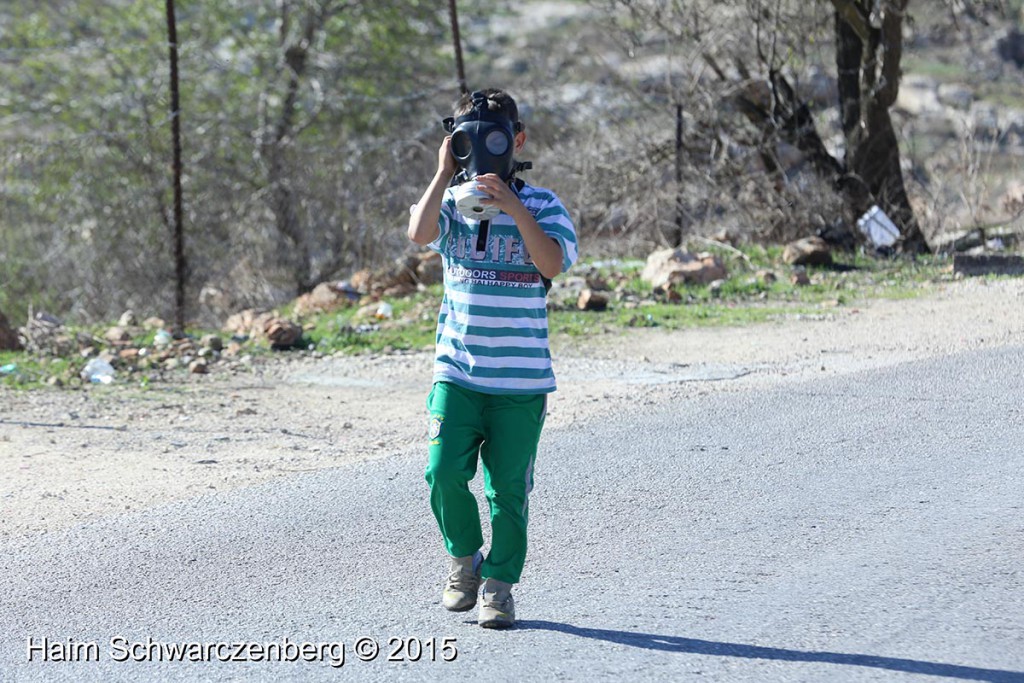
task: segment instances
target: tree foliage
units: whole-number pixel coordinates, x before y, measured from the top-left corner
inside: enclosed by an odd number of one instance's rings
[[[454,96],[444,77],[444,13],[430,3],[408,0],[367,3],[326,0],[201,1],[179,2],[186,212],[192,296],[225,308],[272,300],[307,289],[339,269],[389,251],[387,226],[401,213],[392,195],[376,191],[383,185],[402,182],[403,146],[416,145],[426,102]],[[4,230],[6,253],[19,254],[17,262],[4,261],[0,275],[6,298],[95,317],[112,315],[126,306],[168,311],[172,265],[170,254],[170,192],[166,51],[161,4],[144,1],[84,0],[7,9],[1,70],[4,83],[0,114],[5,122]]]
[[[556,189],[572,213],[589,254],[639,255],[652,246],[677,242],[676,216],[681,207],[687,233],[710,235],[723,228],[772,243],[815,233],[855,236],[854,221],[876,202],[900,224],[906,252],[924,247],[902,185],[899,145],[889,117],[901,68],[901,28],[917,33],[912,14],[944,22],[942,40],[955,40],[955,26],[982,30],[1020,5],[996,0],[968,4],[959,0],[686,0],[592,0],[566,3],[459,0],[468,87],[506,87],[519,99],[528,134],[529,181]],[[408,247],[400,227],[433,170],[442,133],[438,123],[458,93],[447,3],[412,0],[177,0],[183,110],[184,183],[191,317],[213,322],[242,307],[268,307],[357,267],[377,265]],[[163,4],[145,0],[49,0],[45,3],[0,3],[0,308],[18,320],[30,305],[85,319],[113,317],[126,307],[168,315],[173,287],[170,234],[171,184]]]
[[[898,93],[905,0],[833,0],[831,4],[767,0],[722,3],[703,1],[682,3],[669,0],[611,0],[595,3],[605,8],[631,55],[654,48],[670,60],[662,78],[642,83],[641,99],[663,111],[661,131],[670,129],[664,118],[670,104],[683,103],[691,118],[688,167],[705,170],[692,175],[687,194],[699,209],[690,218],[701,222],[710,213],[760,213],[763,234],[775,239],[818,231],[855,240],[852,225],[872,204],[879,204],[900,225],[903,250],[916,253],[927,248],[903,188],[898,143],[888,114]],[[815,108],[825,110],[837,98],[841,101],[844,144],[838,150],[826,143]],[[829,61],[837,65],[832,77],[813,66]],[[662,155],[668,142],[664,132],[660,138]]]

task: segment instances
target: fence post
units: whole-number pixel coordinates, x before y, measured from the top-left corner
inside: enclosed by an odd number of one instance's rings
[[[676,246],[682,246],[684,238],[684,208],[683,185],[683,108],[682,104],[676,104],[675,158],[676,204],[675,210]]]
[[[180,111],[178,69],[178,49],[175,14],[174,0],[166,0],[167,23],[170,65],[171,113],[171,126],[173,150],[174,230],[174,251],[176,286],[173,336],[180,338],[185,335],[185,290],[186,268],[184,249],[182,210],[182,189],[181,185],[182,167],[182,157],[180,127]]]
[[[458,82],[461,94],[468,94],[468,88],[465,74],[456,4],[456,0],[449,0],[449,9],[450,21],[452,30]]]

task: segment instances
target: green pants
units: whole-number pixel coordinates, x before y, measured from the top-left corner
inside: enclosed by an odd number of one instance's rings
[[[533,469],[538,443],[546,412],[546,394],[528,395],[495,395],[476,392],[452,383],[437,382],[427,400],[430,417],[429,459],[425,474],[430,490],[431,506],[449,554],[455,558],[472,555],[483,546],[483,540],[477,501],[467,484],[475,476],[478,458],[483,462],[484,490],[488,501],[492,528],[491,548],[482,565],[481,576],[511,583],[518,583],[525,560],[527,542],[528,496],[533,486]]]

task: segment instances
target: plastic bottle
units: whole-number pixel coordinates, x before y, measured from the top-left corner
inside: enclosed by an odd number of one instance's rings
[[[377,309],[375,316],[378,320],[392,319],[393,315],[393,308],[391,304],[386,302],[382,302]]]
[[[167,330],[161,329],[156,332],[154,339],[154,346],[160,348],[169,346],[173,341],[173,336]]]

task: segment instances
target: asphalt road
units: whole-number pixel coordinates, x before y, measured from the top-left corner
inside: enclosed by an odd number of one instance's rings
[[[0,544],[0,680],[129,681],[504,680],[757,681],[1024,681],[1024,347],[952,357],[765,390],[716,393],[545,434],[531,505],[532,549],[518,592],[519,628],[508,632],[487,631],[472,624],[472,614],[447,613],[437,603],[445,563],[428,504],[419,451],[291,478]],[[322,643],[322,661],[218,662],[217,657],[260,656],[255,644],[273,644],[285,658],[299,654],[303,642]],[[182,642],[225,643],[207,651],[212,662],[133,661]],[[66,656],[100,661],[47,662],[39,649],[28,662],[28,642],[43,647],[45,639]],[[381,647],[375,661],[359,661],[354,648],[372,655],[372,645]]]

